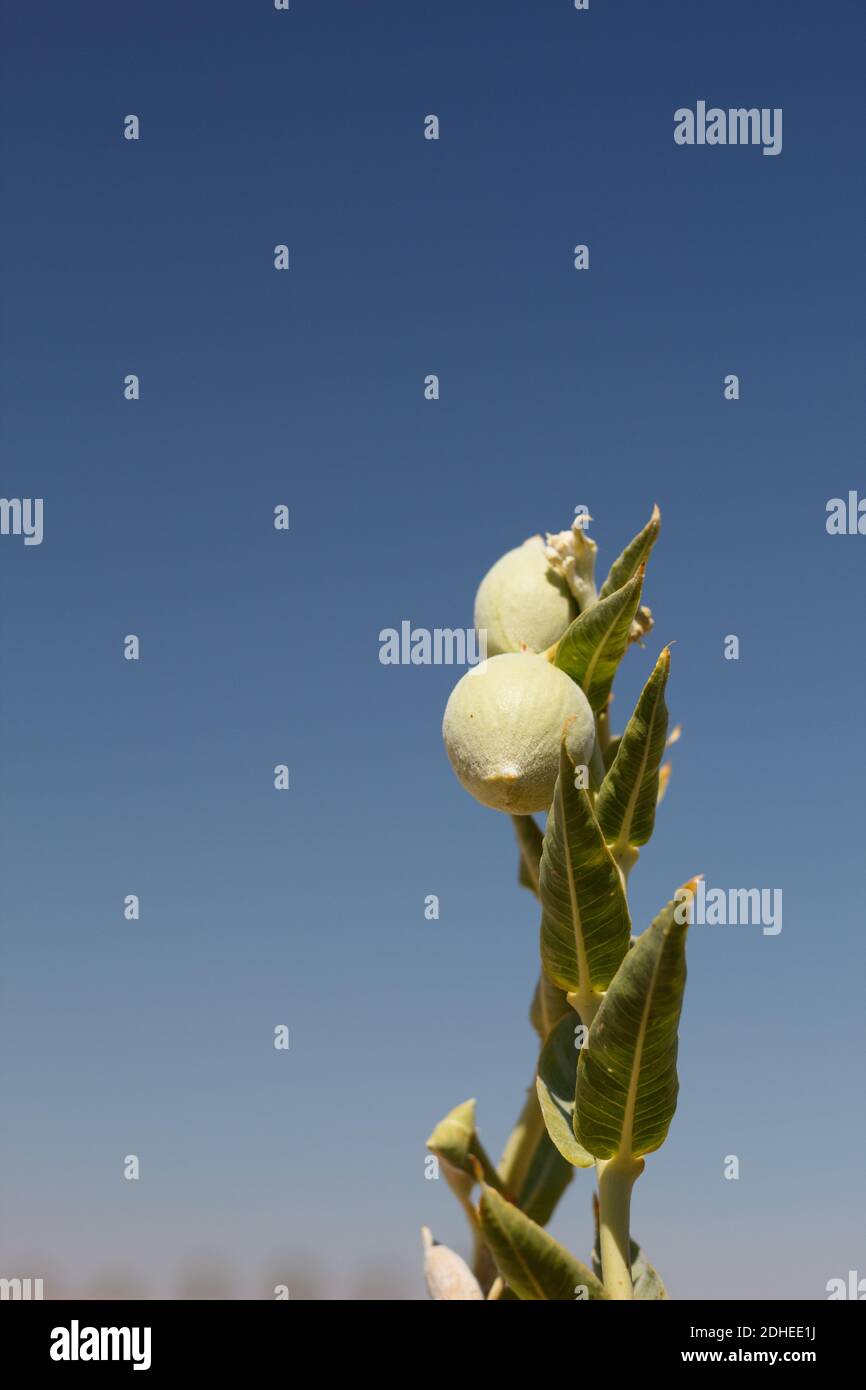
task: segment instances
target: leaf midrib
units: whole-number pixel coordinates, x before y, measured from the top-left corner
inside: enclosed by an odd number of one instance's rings
[[[575,943],[578,972],[578,986],[581,991],[592,988],[588,955],[582,928],[582,919],[578,903],[566,818],[562,771],[558,780],[558,795],[561,811],[561,832],[564,841],[566,870],[571,908],[572,927]]]
[[[605,630],[603,638],[594,651],[586,670],[584,677],[584,688],[587,693],[591,688],[593,675],[596,667],[616,626],[620,619],[625,606],[625,601],[623,601],[616,613],[609,627]]]
[[[531,1266],[527,1264],[518,1245],[516,1245],[505,1226],[501,1224],[500,1229],[510,1249],[531,1285],[540,1296],[540,1301],[548,1301],[544,1288],[535,1276]]]

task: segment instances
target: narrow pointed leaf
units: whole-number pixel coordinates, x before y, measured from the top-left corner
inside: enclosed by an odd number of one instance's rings
[[[427,1141],[427,1146],[436,1156],[456,1169],[474,1179],[475,1171],[473,1159],[479,1164],[487,1182],[502,1187],[497,1173],[478,1136],[475,1123],[475,1100],[471,1099],[454,1108],[435,1128]]]
[[[599,593],[599,598],[603,599],[628,582],[636,573],[640,565],[646,562],[660,531],[661,515],[657,504],[649,521],[637,536],[633,539],[614,563]]]
[[[519,883],[537,895],[539,873],[543,836],[540,827],[531,815],[516,815],[512,817],[520,851],[520,859],[518,877]]]
[[[582,687],[593,710],[599,712],[606,704],[618,665],[628,645],[632,623],[640,601],[643,577],[642,567],[627,583],[579,615],[566,631],[557,647],[555,665],[564,671]]]
[[[476,1100],[470,1099],[456,1107],[438,1123],[427,1141],[427,1147],[439,1156],[444,1158],[456,1167],[463,1169],[468,1165],[468,1158],[476,1138],[475,1112],[476,1108]]]
[[[611,738],[603,753],[603,760],[606,771],[611,767],[618,751],[622,736],[618,735],[611,737]]]
[[[574,1135],[573,1124],[577,1070],[580,1049],[576,1044],[575,1030],[582,1026],[579,1017],[573,1010],[569,1010],[569,1016],[563,1018],[550,1035],[540,1054],[537,1082],[537,1092],[548,1134],[559,1153],[571,1165],[583,1168],[592,1166],[596,1160],[578,1142]]]
[[[578,1067],[574,1124],[577,1140],[597,1158],[637,1157],[657,1149],[664,1142],[675,1110],[678,1087],[676,1065],[678,1025],[686,976],[685,953],[687,922],[676,919],[685,916],[682,889],[634,944],[612,982],[591,1027],[587,1045],[581,1052]]]
[[[630,920],[622,880],[598,824],[587,790],[575,788],[575,769],[563,743],[560,756],[560,768],[545,834],[540,875],[540,894],[542,905],[541,946],[543,968],[549,979],[564,990],[574,992],[606,989],[629,948]]]
[[[524,1213],[539,1225],[545,1226],[550,1219],[560,1199],[574,1176],[574,1167],[564,1159],[545,1132],[541,1136],[529,1170],[517,1196],[517,1204]]]
[[[574,1013],[563,990],[550,982],[542,970],[536,986],[530,1010],[530,1021],[543,1045],[552,1030],[564,1015]]]
[[[478,1212],[482,1231],[504,1280],[522,1301],[576,1301],[578,1289],[584,1289],[589,1300],[601,1300],[607,1298],[601,1283],[592,1271],[574,1257],[541,1227],[491,1189],[484,1187]]]
[[[659,768],[664,755],[668,721],[665,692],[670,666],[670,650],[667,646],[661,653],[618,746],[617,754],[603,781],[595,807],[597,817],[607,843],[640,847],[648,841],[653,831],[659,791]]]

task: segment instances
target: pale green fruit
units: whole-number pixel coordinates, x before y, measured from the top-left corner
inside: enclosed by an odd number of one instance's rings
[[[460,782],[482,804],[515,815],[547,810],[552,800],[559,764],[561,738],[566,729],[566,748],[573,762],[588,767],[594,744],[595,732],[593,712],[582,690],[575,682],[543,657],[528,653],[498,654],[465,674],[452,691],[444,714],[443,735],[449,759]]]
[[[474,620],[476,629],[487,631],[487,656],[520,651],[524,645],[529,651],[541,653],[558,641],[577,614],[577,606],[565,583],[550,567],[542,538],[534,535],[521,545],[502,556],[485,575],[476,594]]]

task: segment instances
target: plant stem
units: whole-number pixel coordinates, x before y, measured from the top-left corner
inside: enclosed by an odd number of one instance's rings
[[[602,993],[590,989],[585,992],[578,991],[570,992],[566,995],[567,1002],[579,1015],[581,1023],[588,1029],[592,1024],[604,997]]]
[[[604,1286],[611,1299],[621,1301],[632,1300],[634,1296],[631,1274],[629,1225],[631,1193],[634,1183],[644,1168],[644,1160],[618,1155],[608,1160],[599,1160],[597,1164],[599,1204],[599,1246]]]
[[[626,888],[629,874],[639,858],[640,850],[634,846],[618,842],[610,847],[612,856],[618,867],[622,880],[624,889]]]

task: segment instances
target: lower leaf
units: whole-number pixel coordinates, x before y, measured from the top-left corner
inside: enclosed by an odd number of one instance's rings
[[[566,1301],[605,1300],[607,1296],[599,1279],[589,1268],[573,1256],[540,1226],[490,1188],[484,1185],[479,1210],[481,1229],[504,1280],[522,1301]]]

